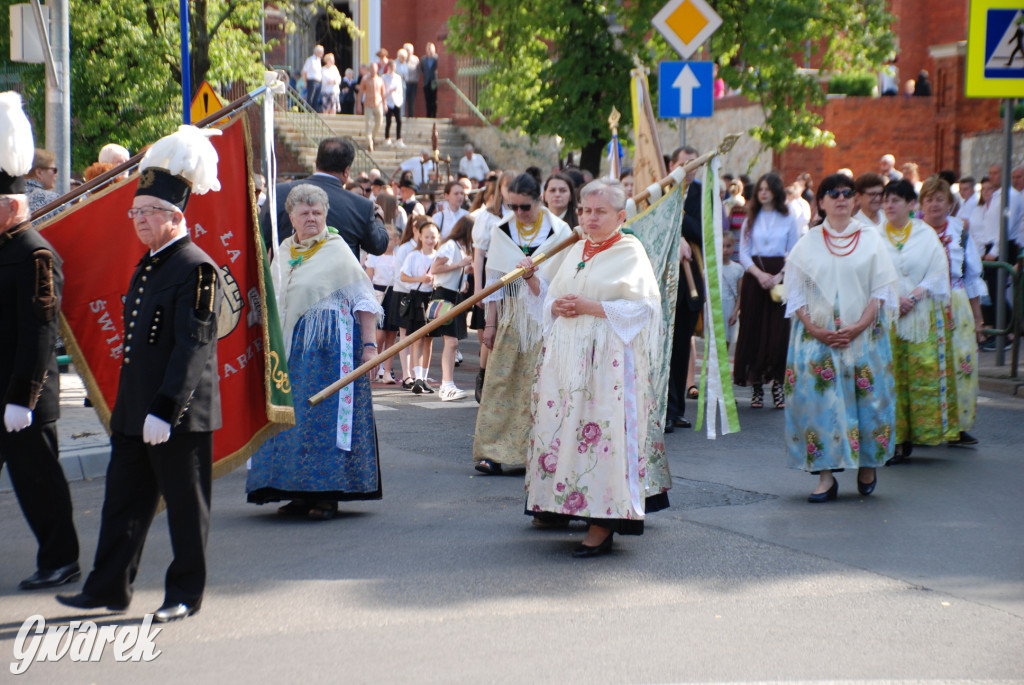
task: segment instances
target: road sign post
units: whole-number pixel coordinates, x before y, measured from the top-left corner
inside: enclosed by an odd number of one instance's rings
[[[660,63],[658,76],[659,92],[658,114],[660,118],[676,118],[709,117],[713,115],[713,87],[714,75],[712,62],[697,62],[680,61]]]

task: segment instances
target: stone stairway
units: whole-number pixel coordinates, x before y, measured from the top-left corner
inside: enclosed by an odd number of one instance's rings
[[[363,117],[354,115],[321,115],[321,119],[334,134],[351,137],[360,149],[370,156],[368,160],[357,154],[357,160],[353,167],[353,174],[368,170],[368,166],[376,166],[387,176],[391,175],[404,160],[418,155],[422,148],[430,149],[432,127],[436,122],[438,131],[438,146],[442,159],[450,154],[452,162],[452,173],[457,174],[458,161],[468,140],[458,127],[454,126],[449,119],[433,119],[421,118],[403,119],[403,134],[404,148],[384,145],[384,140],[375,141],[375,150],[371,153],[367,152]],[[311,173],[315,167],[316,147],[303,130],[323,130],[318,126],[308,126],[309,122],[304,120],[309,114],[278,111],[275,116],[277,144],[286,146],[302,168]],[[392,135],[396,131],[392,122]]]

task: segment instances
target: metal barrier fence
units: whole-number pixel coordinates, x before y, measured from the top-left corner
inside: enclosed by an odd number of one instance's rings
[[[1018,378],[1021,337],[1024,332],[1024,258],[1018,260],[1016,266],[1006,262],[990,261],[982,263],[985,269],[995,269],[1006,272],[1008,283],[1011,289],[1012,301],[1007,303],[1009,319],[1005,327],[1000,329],[992,328],[983,329],[984,334],[1001,338],[1012,336],[1010,378]],[[1002,365],[1002,350],[999,349],[997,339],[997,367]],[[1000,287],[1006,287],[1004,282]]]
[[[310,146],[317,147],[324,138],[333,137],[340,137],[330,127],[319,114],[312,109],[299,92],[290,86],[287,86],[286,92],[275,97],[275,112],[301,116],[289,116],[289,122],[300,134]],[[380,167],[370,154],[353,138],[349,136],[340,136],[350,141],[356,149],[356,155],[351,168],[353,178],[360,173],[367,173],[372,169]]]

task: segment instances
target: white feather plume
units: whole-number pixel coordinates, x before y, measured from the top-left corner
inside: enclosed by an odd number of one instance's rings
[[[176,132],[157,141],[147,152],[139,166],[140,172],[151,167],[162,169],[173,175],[181,176],[191,183],[191,192],[200,195],[212,190],[219,191],[221,187],[217,175],[218,155],[209,138],[223,133],[217,129],[200,129],[190,125],[181,125]]]
[[[31,125],[23,111],[21,97],[17,92],[9,91],[0,94],[0,168],[10,176],[22,176],[31,171],[35,147]]]

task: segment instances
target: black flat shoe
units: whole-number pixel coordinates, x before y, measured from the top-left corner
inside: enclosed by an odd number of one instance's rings
[[[858,491],[862,496],[867,496],[871,495],[874,491],[877,483],[877,474],[873,481],[869,483],[864,483],[859,480],[857,481],[857,485]]]
[[[200,606],[190,606],[183,603],[176,603],[172,604],[166,604],[154,612],[154,620],[161,623],[169,622],[183,619],[196,613],[199,611]]]
[[[674,421],[667,421],[663,432],[667,434],[668,433],[674,433],[675,428]]]
[[[838,481],[834,480],[833,485],[825,492],[816,494],[812,494],[807,498],[809,503],[821,503],[836,500],[838,495]]]
[[[19,590],[34,590],[55,587],[80,580],[81,575],[80,568],[77,562],[53,570],[39,569],[31,576],[19,582]]]
[[[589,558],[609,554],[612,550],[612,546],[613,532],[609,532],[608,536],[597,546],[590,546],[583,544],[579,545],[572,553],[573,557],[578,558]]]
[[[673,421],[673,425],[676,427],[687,428],[693,427],[690,421],[684,417],[680,416]]]
[[[961,431],[957,440],[947,443],[951,446],[972,446],[978,444],[978,439],[965,431]]]
[[[124,612],[128,607],[128,602],[113,602],[83,592],[73,595],[57,595],[56,600],[60,603],[66,606],[82,609],[88,609],[105,608],[111,611],[118,612]]]
[[[913,443],[908,441],[896,446],[893,457],[886,462],[886,466],[896,465],[909,463],[911,454],[913,450]]]
[[[488,459],[482,459],[473,467],[478,471],[486,475],[502,475],[503,472],[501,464]]]

